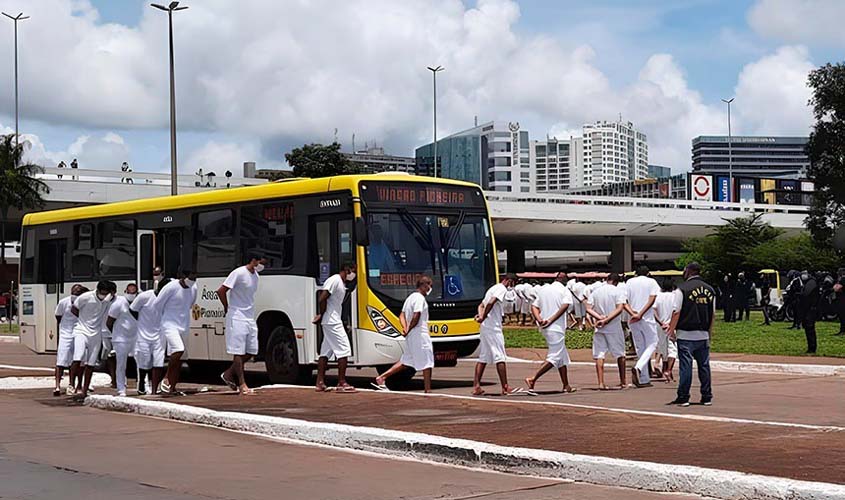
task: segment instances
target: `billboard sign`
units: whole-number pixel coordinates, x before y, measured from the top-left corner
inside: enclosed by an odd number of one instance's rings
[[[800,203],[799,186],[799,182],[795,180],[777,180],[777,194],[776,199],[778,204],[792,205],[796,205]]]
[[[726,176],[716,176],[716,182],[715,201],[726,202],[731,200],[730,178]]]
[[[756,191],[755,187],[756,183],[755,179],[747,178],[743,178],[738,180],[739,186],[739,193],[738,200],[742,202],[754,203],[756,200]]]
[[[809,181],[801,181],[802,201],[802,205],[808,206],[812,204],[812,201],[814,189],[814,183]]]
[[[690,198],[693,200],[708,201],[712,201],[713,199],[712,177],[708,175],[696,175],[694,174],[690,176]]]

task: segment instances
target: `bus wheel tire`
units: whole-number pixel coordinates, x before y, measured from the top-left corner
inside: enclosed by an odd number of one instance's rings
[[[268,339],[265,354],[265,365],[270,381],[279,384],[302,384],[310,381],[312,372],[308,366],[302,366],[298,364],[298,352],[294,332],[289,327],[281,325],[274,328]]]
[[[412,368],[406,367],[403,371],[394,375],[387,379],[386,384],[391,390],[401,390],[410,388],[411,382],[417,372]],[[393,366],[391,365],[379,365],[375,367],[380,376]]]

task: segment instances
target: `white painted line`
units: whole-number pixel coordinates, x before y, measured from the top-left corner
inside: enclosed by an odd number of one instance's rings
[[[0,379],[0,390],[46,389],[52,389],[55,385],[55,377],[6,377]],[[107,374],[99,373],[94,373],[91,382],[92,386],[100,387],[110,385],[110,378]]]
[[[421,397],[437,397],[476,401],[485,403],[551,406],[604,411],[619,413],[712,422],[785,427],[826,432],[840,432],[845,431],[845,427],[837,426],[827,426],[787,422],[755,420],[707,415],[683,414],[609,407],[571,403],[566,403],[551,401],[539,401],[522,398],[518,400],[513,397],[492,398],[488,397],[468,396],[454,394],[387,391],[377,391],[369,389],[357,389],[363,392],[377,392],[381,394],[414,396]],[[280,384],[261,386],[260,389],[296,389],[313,388],[304,386]]]
[[[683,465],[674,465],[591,456],[544,450],[501,446],[475,441],[369,427],[314,422],[262,415],[218,411],[159,401],[98,395],[88,397],[84,404],[97,408],[207,425],[221,428],[254,433],[270,437],[293,439],[342,448],[359,450],[518,474],[568,479],[601,485],[633,488],[662,492],[680,492],[730,500],[764,499],[781,500],[804,498],[833,500],[845,498],[845,485],[803,481]]]
[[[54,372],[54,368],[40,367],[29,367],[25,366],[13,365],[0,364],[0,369],[5,369],[27,371],[41,371]]]

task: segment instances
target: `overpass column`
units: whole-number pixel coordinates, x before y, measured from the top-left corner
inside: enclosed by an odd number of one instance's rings
[[[507,266],[506,271],[509,273],[525,272],[525,248],[521,246],[509,246],[506,248],[507,262]]]
[[[624,236],[615,236],[611,238],[611,268],[613,272],[620,273],[633,270],[634,258],[632,243],[630,237]]]

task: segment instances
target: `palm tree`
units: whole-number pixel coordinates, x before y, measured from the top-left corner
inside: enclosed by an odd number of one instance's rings
[[[34,176],[38,173],[43,173],[43,168],[35,164],[29,163],[21,164],[23,154],[24,144],[16,144],[15,134],[0,136],[0,264],[5,264],[6,225],[10,208],[21,210],[40,208],[45,203],[42,195],[48,193],[49,189],[43,181]]]

